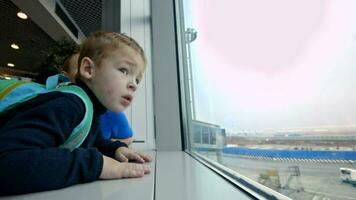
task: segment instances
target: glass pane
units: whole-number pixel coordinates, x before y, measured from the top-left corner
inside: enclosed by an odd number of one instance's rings
[[[354,90],[356,82],[356,1],[350,0],[339,1],[323,0],[296,0],[292,1],[278,0],[265,1],[227,0],[212,1],[200,0],[182,0],[181,27],[184,31],[181,39],[183,43],[184,73],[185,81],[188,85],[186,102],[190,110],[190,149],[280,193],[295,199],[356,199],[356,172],[356,94]]]

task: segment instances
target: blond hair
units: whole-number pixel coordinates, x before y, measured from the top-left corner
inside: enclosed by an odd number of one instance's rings
[[[80,66],[80,62],[84,57],[88,57],[92,59],[94,63],[100,66],[102,60],[107,57],[110,52],[114,51],[123,47],[123,45],[129,46],[140,54],[146,66],[146,58],[143,50],[141,46],[133,39],[123,34],[115,32],[105,32],[99,31],[93,33],[85,40],[81,46],[81,48],[78,60],[78,66]]]

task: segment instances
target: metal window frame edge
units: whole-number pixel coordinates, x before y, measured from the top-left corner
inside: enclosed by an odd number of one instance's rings
[[[182,135],[185,139],[184,143],[183,150],[191,150],[191,142],[193,138],[191,134],[188,133],[192,131],[191,120],[192,122],[191,111],[189,105],[190,94],[189,91],[189,84],[187,72],[187,64],[185,42],[182,38],[184,38],[184,20],[180,20],[184,17],[183,4],[182,0],[174,0],[175,23],[176,31],[177,52],[178,60],[178,70],[180,95],[182,128]]]

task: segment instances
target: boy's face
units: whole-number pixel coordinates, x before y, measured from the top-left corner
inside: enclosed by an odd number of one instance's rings
[[[137,89],[138,84],[141,80],[144,72],[144,62],[140,54],[129,46],[124,45],[124,46],[110,53],[109,56],[103,59],[100,66],[93,66],[92,70],[92,74],[88,83],[88,85],[102,104],[107,108],[112,111],[116,112],[120,112],[127,108],[131,104],[133,100],[134,94]]]

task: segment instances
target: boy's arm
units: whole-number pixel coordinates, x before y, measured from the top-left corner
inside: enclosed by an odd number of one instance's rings
[[[96,147],[105,155],[111,158],[113,158],[121,162],[135,161],[136,162],[142,163],[146,162],[150,162],[152,159],[149,155],[129,149],[127,144],[118,140],[114,141],[106,139],[103,138],[102,133],[100,129],[98,129],[96,141]]]
[[[1,179],[0,184],[0,194],[14,194],[39,191],[62,188],[73,184],[93,181],[99,178],[103,165],[103,157],[101,153],[94,148],[83,149],[79,148],[72,151],[57,147],[64,142],[74,128],[82,118],[84,112],[84,108],[83,104],[79,98],[71,94],[65,94],[56,92],[52,92],[38,97],[37,98],[27,102],[19,108],[0,119],[0,175]]]
[[[133,137],[128,137],[130,138],[123,139],[119,139],[113,138],[109,140],[113,141],[120,141],[128,145],[128,146],[132,144],[134,140]]]
[[[71,152],[67,149],[51,148],[47,148],[45,149],[31,149],[20,151],[14,151],[3,156],[0,160],[0,174],[1,178],[0,187],[0,195],[8,195],[44,191],[63,188],[72,185],[79,183],[90,182],[98,179],[103,165],[103,156],[95,149],[86,149],[78,148]]]
[[[95,145],[101,153],[102,153],[106,156],[113,158],[115,158],[115,150],[121,147],[128,147],[128,145],[127,144],[120,141],[112,141],[108,139],[105,139],[103,136],[101,129],[100,128],[96,130],[96,136]]]

